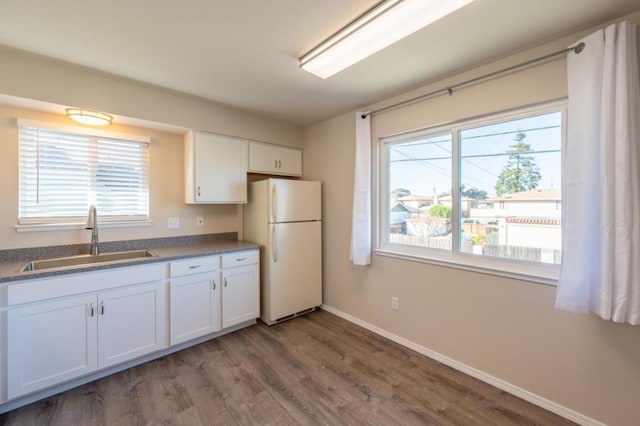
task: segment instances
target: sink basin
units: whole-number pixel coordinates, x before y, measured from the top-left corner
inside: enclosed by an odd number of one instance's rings
[[[19,268],[18,272],[42,271],[45,270],[84,266],[109,262],[116,262],[143,258],[156,257],[156,254],[148,250],[135,250],[133,251],[114,252],[95,255],[81,255],[32,261],[26,263]]]

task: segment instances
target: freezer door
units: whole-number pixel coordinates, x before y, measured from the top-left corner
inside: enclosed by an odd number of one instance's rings
[[[269,232],[269,278],[267,296],[269,305],[267,322],[271,322],[295,313],[320,305],[322,301],[321,227],[321,222],[297,222],[282,224],[271,224]]]
[[[269,222],[274,223],[321,220],[321,186],[320,182],[314,181],[300,181],[280,179],[271,179],[269,187]]]

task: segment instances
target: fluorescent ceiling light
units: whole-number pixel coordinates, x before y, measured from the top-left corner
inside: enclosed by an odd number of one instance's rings
[[[324,41],[300,58],[300,65],[303,69],[324,79],[344,69],[447,15],[452,12],[472,2],[474,0],[384,0]]]
[[[83,124],[88,125],[98,126],[107,125],[112,123],[113,117],[108,114],[103,113],[94,111],[74,108],[69,108],[65,110],[67,116],[76,121]]]

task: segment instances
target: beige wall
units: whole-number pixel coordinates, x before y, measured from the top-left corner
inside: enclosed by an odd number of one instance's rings
[[[305,178],[323,180],[324,244],[324,303],[393,334],[470,366],[596,420],[614,425],[640,425],[640,328],[602,321],[594,317],[569,314],[553,309],[556,287],[375,255],[369,267],[354,267],[348,262],[354,152],[354,112],[305,128]],[[445,96],[374,116],[372,120],[373,140],[394,133],[566,96],[565,60],[555,60],[548,63]],[[563,48],[578,39],[575,35],[431,85],[372,107],[389,104],[396,100],[410,97]],[[391,296],[400,297],[400,311],[391,311]],[[640,13],[631,17],[640,22]]]
[[[89,236],[86,230],[31,232],[17,232],[13,228],[17,220],[18,161],[16,117],[73,124],[60,114],[40,111],[39,104],[45,103],[54,105],[54,110],[63,111],[63,106],[81,107],[103,111],[128,119],[144,120],[152,128],[139,128],[118,124],[118,120],[109,130],[147,135],[151,136],[150,205],[151,226],[126,228],[101,228],[99,237],[104,241],[237,231],[242,237],[242,207],[237,205],[209,205],[193,206],[184,204],[183,138],[181,134],[153,130],[157,124],[167,124],[184,129],[195,129],[290,146],[302,146],[303,128],[228,107],[129,80],[118,78],[61,62],[0,46],[0,94],[37,101],[31,110],[7,105],[0,105],[0,227],[0,249],[87,242]],[[167,228],[167,217],[181,217],[181,228],[176,230]],[[195,228],[196,216],[205,216],[205,228]]]

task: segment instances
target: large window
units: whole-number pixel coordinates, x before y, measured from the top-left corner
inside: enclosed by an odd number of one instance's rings
[[[49,126],[25,120],[19,120],[19,224],[80,223],[86,216],[89,205],[96,204],[100,220],[116,222],[149,220],[148,152],[148,138],[115,134],[81,128]]]
[[[561,256],[561,155],[564,105],[551,105],[544,108],[534,108],[438,128],[414,132],[381,140],[380,250],[487,268],[536,274],[547,265],[559,264]]]

